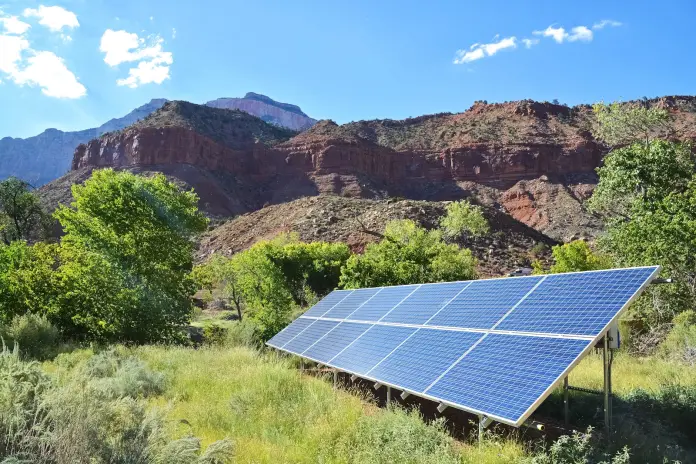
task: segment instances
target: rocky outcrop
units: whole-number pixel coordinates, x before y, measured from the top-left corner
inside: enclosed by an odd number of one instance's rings
[[[269,123],[294,130],[301,131],[308,129],[316,123],[316,120],[311,118],[304,113],[298,106],[290,104],[277,102],[269,97],[251,92],[249,92],[242,98],[221,98],[207,102],[206,105],[214,108],[233,109],[238,109],[256,116]]]

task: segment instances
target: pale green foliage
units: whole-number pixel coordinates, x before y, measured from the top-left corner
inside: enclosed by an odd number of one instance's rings
[[[208,292],[212,298],[213,293],[234,305],[238,315],[238,319],[242,320],[242,313],[243,297],[236,273],[231,259],[224,257],[223,255],[215,254],[204,264],[195,266],[192,272],[192,276],[200,288]]]
[[[550,268],[549,273],[555,273],[576,272],[606,269],[612,266],[611,259],[607,256],[595,253],[584,240],[577,240],[561,245],[557,245],[552,248],[552,252],[555,262]],[[544,273],[539,262],[537,261],[533,263],[534,270],[536,274]]]
[[[0,458],[11,459],[6,462],[59,463],[87,462],[97,464],[133,464],[157,462],[218,463],[230,462],[233,456],[233,445],[228,439],[213,443],[203,453],[198,439],[191,436],[172,441],[168,434],[167,421],[162,411],[155,409],[148,411],[146,399],[161,394],[164,387],[163,374],[154,373],[140,360],[130,357],[123,357],[113,351],[82,360],[72,355],[61,355],[56,362],[58,381],[54,381],[42,371],[39,364],[22,362],[16,355],[5,350],[0,357]],[[185,456],[186,460],[176,460],[176,456]]]
[[[696,311],[692,310],[686,310],[675,317],[673,323],[673,327],[666,339],[660,346],[660,353],[664,356],[668,358],[683,362],[692,366],[696,365]]]
[[[627,464],[630,462],[630,456],[627,447],[621,450],[608,460],[604,459],[598,451],[596,440],[593,439],[592,428],[588,428],[587,432],[575,432],[571,435],[563,435],[552,444],[549,448],[529,459],[524,461],[529,464]]]
[[[484,215],[481,207],[464,200],[448,204],[446,208],[446,215],[440,220],[440,226],[446,238],[451,239],[456,239],[465,236],[479,237],[489,233],[490,227]]]
[[[20,316],[16,316],[9,325],[0,330],[2,337],[7,344],[18,348],[22,358],[27,358],[41,360],[47,359],[56,354],[56,351],[60,337],[58,329],[49,322],[45,316],[30,313]]]
[[[0,182],[0,236],[6,245],[16,240],[27,240],[33,232],[45,233],[46,217],[36,196],[30,189],[30,184],[15,177],[11,177]]]
[[[611,146],[624,145],[639,141],[646,143],[656,136],[661,134],[667,127],[669,119],[669,114],[667,110],[655,107],[650,107],[639,104],[634,104],[614,102],[608,105],[602,102],[592,105],[597,122],[592,132],[595,137]]]
[[[631,214],[630,208],[637,202],[647,203],[663,200],[670,192],[683,190],[691,179],[695,169],[694,156],[689,145],[658,140],[645,144],[635,143],[629,146],[613,150],[605,157],[603,166],[597,169],[600,181],[589,202],[589,207],[597,212],[619,214],[625,216]]]
[[[192,192],[182,192],[162,175],[147,178],[107,169],[95,172],[85,184],[73,186],[74,203],[71,208],[62,205],[55,214],[66,232],[61,243],[61,264],[59,271],[62,286],[58,307],[51,316],[74,336],[82,336],[86,332],[90,338],[109,340],[117,339],[141,342],[171,339],[178,336],[181,327],[190,320],[191,296],[195,291],[195,284],[189,274],[192,267],[193,235],[206,229],[207,220],[197,209],[197,196]]]
[[[474,279],[476,275],[475,269],[476,261],[469,249],[460,249],[457,245],[444,243],[442,231],[436,230],[426,230],[410,220],[401,220],[388,223],[381,242],[368,245],[363,255],[351,255],[342,271],[341,278],[341,286],[345,288],[353,288]]]

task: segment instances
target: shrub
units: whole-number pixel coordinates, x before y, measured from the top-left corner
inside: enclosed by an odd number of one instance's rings
[[[696,365],[696,311],[692,310],[688,310],[677,315],[674,319],[674,325],[667,337],[660,347],[660,352],[663,356],[692,365]]]
[[[472,279],[476,277],[476,261],[469,249],[461,249],[457,245],[445,243],[439,230],[426,230],[410,220],[401,220],[388,223],[382,240],[378,243],[369,244],[363,254],[351,256],[342,270],[341,285],[345,288],[356,288]]]
[[[207,322],[203,328],[203,343],[210,345],[223,345],[227,338],[228,329],[217,324],[213,322]]]
[[[627,448],[622,449],[612,456],[607,456],[598,448],[598,444],[592,433],[592,428],[589,427],[586,432],[575,432],[571,435],[564,435],[559,438],[547,449],[542,449],[537,453],[526,461],[529,464],[591,464],[595,463],[602,464],[628,464],[630,456]]]
[[[243,346],[250,347],[261,347],[261,339],[260,330],[257,323],[249,319],[244,320],[232,324],[227,331],[225,345],[229,347]]]
[[[489,233],[490,227],[486,219],[480,206],[473,205],[465,200],[449,203],[446,208],[446,215],[440,220],[440,226],[446,238],[451,239],[456,239],[466,235],[473,237],[483,236]]]
[[[44,360],[52,357],[57,353],[60,336],[58,329],[49,322],[46,317],[33,314],[28,314],[23,316],[16,316],[8,327],[4,331],[3,337],[5,338],[6,343],[11,343],[17,346],[22,357],[40,360]]]

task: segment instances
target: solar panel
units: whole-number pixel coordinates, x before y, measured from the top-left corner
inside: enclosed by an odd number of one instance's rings
[[[659,272],[659,267],[649,267],[473,281],[374,288],[333,292],[270,340],[269,345],[365,378],[518,427],[603,335],[620,314]]]
[[[396,306],[383,317],[380,321],[389,322],[415,324],[425,324],[429,319],[440,311],[447,303],[464,289],[471,282],[455,282],[453,283],[446,283],[422,285],[402,302]]]

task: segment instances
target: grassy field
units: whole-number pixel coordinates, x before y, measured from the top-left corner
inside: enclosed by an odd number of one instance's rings
[[[548,453],[540,458],[539,443],[519,440],[516,435],[489,436],[480,448],[476,440],[453,440],[441,421],[425,423],[417,411],[406,411],[397,407],[381,408],[357,389],[333,388],[330,379],[303,374],[296,369],[298,360],[244,346],[209,346],[198,349],[166,346],[143,346],[133,348],[117,347],[118,356],[123,359],[134,357],[143,361],[153,370],[164,375],[161,392],[145,397],[150,409],[165,411],[167,434],[172,440],[193,435],[200,438],[204,449],[216,441],[228,438],[234,443],[235,462],[252,463],[497,463],[521,462],[538,463],[588,463],[599,461],[552,457]],[[696,421],[695,411],[696,369],[656,358],[641,359],[619,354],[614,363],[614,388],[617,394],[616,404],[617,432],[615,451],[626,444],[631,448],[632,462],[670,462],[696,462],[695,455],[688,448]],[[572,421],[581,428],[602,423],[593,413],[601,404],[600,397],[574,394],[571,398]],[[571,374],[571,384],[599,389],[602,384],[602,361],[600,356],[590,355]],[[71,370],[76,371],[93,356],[92,350],[77,350],[45,364],[43,369],[59,378]],[[556,391],[542,407],[541,414],[561,419],[562,395]]]

